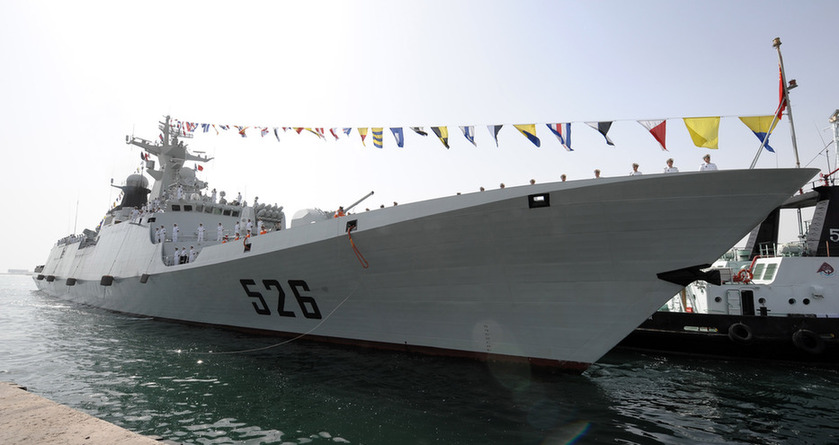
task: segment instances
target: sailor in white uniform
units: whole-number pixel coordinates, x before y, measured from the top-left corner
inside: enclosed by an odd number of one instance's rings
[[[639,164],[637,163],[633,163],[632,166],[632,171],[630,172],[630,176],[641,175],[643,174],[638,170],[639,166]]]
[[[205,229],[203,225],[203,223],[199,223],[197,234],[197,241],[199,244],[203,242],[204,238],[204,233]]]
[[[172,256],[172,262],[168,265],[172,265],[179,264],[180,252],[178,248],[176,247]]]
[[[670,158],[666,160],[667,166],[664,170],[664,173],[674,173],[679,172],[678,168],[677,168],[673,166],[674,160]]]
[[[718,170],[717,166],[713,163],[711,162],[709,153],[708,155],[707,153],[702,159],[706,162],[705,163],[701,165],[699,170],[702,171],[714,171]]]
[[[222,240],[224,228],[221,222],[219,222],[217,230],[217,241],[221,241]]]
[[[190,263],[194,262],[197,254],[192,245],[190,248],[188,260]]]
[[[173,236],[172,238],[173,242],[178,242],[179,233],[179,229],[176,223],[173,226],[173,230],[172,234]]]
[[[215,188],[212,190],[211,199],[213,204],[217,203],[216,202],[217,196],[217,192]]]
[[[234,226],[234,234],[237,239],[239,238],[240,234],[240,225],[239,221],[237,221]]]
[[[164,226],[162,226],[160,227],[159,236],[159,241],[161,242],[165,242],[166,240],[166,230]]]

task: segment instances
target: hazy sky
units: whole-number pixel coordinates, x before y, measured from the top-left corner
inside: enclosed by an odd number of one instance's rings
[[[839,106],[835,31],[839,17],[839,1],[688,1],[492,1],[118,2],[0,1],[0,122],[0,143],[6,164],[0,182],[5,210],[0,229],[8,241],[0,256],[0,271],[43,264],[53,242],[69,233],[95,227],[117,195],[109,180],[120,183],[139,166],[139,148],[124,144],[126,133],[153,140],[164,113],[185,121],[254,126],[355,127],[349,139],[321,141],[311,134],[283,133],[281,143],[271,137],[198,134],[189,145],[216,157],[199,176],[217,189],[285,206],[287,218],[303,207],[334,209],[376,191],[361,207],[376,207],[507,185],[556,181],[563,172],[571,179],[591,178],[596,167],[606,176],[627,175],[635,161],[644,173],[659,173],[670,156],[683,171],[697,169],[705,152],[723,169],[748,168],[760,143],[736,117],[773,114],[778,101],[778,57],[771,40],[780,36],[787,76],[799,82],[791,97],[802,164],[827,169],[825,157],[817,155],[832,138],[827,119]],[[681,117],[721,116],[719,150],[694,147]],[[784,118],[770,140],[778,154],[763,153],[758,168],[794,166],[788,117]],[[405,127],[405,148],[399,149],[386,128],[383,150],[362,146],[356,127]],[[668,119],[667,153],[637,121],[643,119]],[[573,153],[565,151],[543,124],[571,121]],[[408,126],[448,126],[451,149],[446,150],[433,134],[425,138],[406,130]],[[512,128],[512,124],[535,124],[543,145],[538,149]],[[586,121],[613,121],[610,147]],[[459,125],[475,125],[477,148],[460,134]],[[497,148],[485,127],[491,124],[504,124]]]

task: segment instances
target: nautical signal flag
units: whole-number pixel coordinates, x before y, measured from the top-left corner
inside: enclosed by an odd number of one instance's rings
[[[696,146],[714,149],[718,149],[718,144],[720,117],[699,117],[697,118],[683,118],[684,122],[693,141]]]
[[[571,123],[556,123],[552,124],[546,124],[546,125],[559,141],[567,151],[573,151],[571,148]]]
[[[498,134],[503,125],[488,125],[487,127],[493,139],[496,143],[497,148],[498,146]]]
[[[426,136],[429,134],[422,128],[424,127],[408,127],[416,133],[422,136]]]
[[[461,131],[463,132],[464,136],[473,146],[477,147],[475,140],[474,127],[474,126],[460,126]]]
[[[666,138],[666,120],[639,120],[638,122],[650,132],[654,138],[661,146],[664,151],[668,151],[667,150],[665,142]]]
[[[586,122],[586,124],[593,128],[603,135],[608,145],[612,146],[616,145],[612,141],[607,134],[612,124],[612,120],[607,122]]]
[[[374,147],[379,148],[383,148],[383,128],[381,127],[374,127],[370,130],[372,130],[373,136]]]
[[[539,139],[536,135],[535,124],[520,124],[513,126],[518,130],[529,140],[537,147],[540,147],[541,143]]]
[[[401,148],[404,147],[404,135],[403,128],[401,127],[391,127],[390,129],[393,134],[397,144],[397,146]]]
[[[369,128],[358,128],[358,131],[360,135],[363,145],[366,147],[365,139],[367,135],[368,129]]]
[[[761,142],[767,150],[774,153],[774,149],[769,145],[768,140],[769,136],[773,130],[779,119],[774,115],[770,115],[766,116],[760,116],[738,117],[755,135]]]
[[[448,149],[450,148],[448,142],[448,132],[446,126],[439,127],[430,127],[436,136],[440,139],[444,146]]]

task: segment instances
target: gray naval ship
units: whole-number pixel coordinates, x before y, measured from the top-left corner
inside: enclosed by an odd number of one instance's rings
[[[479,359],[530,363],[534,367],[583,372],[689,282],[702,277],[701,271],[743,237],[769,213],[818,172],[813,169],[763,169],[632,176],[529,185],[451,196],[340,216],[315,209],[299,211],[287,226],[281,207],[218,201],[207,195],[208,187],[185,162],[203,163],[210,159],[190,153],[168,116],[160,124],[160,143],[127,136],[126,142],[145,149],[146,174],[155,180],[150,190],[145,175],[131,175],[122,187],[122,203],[109,211],[99,228],[63,238],[52,248],[45,264],[36,268],[35,284],[51,296],[123,313],[335,343]],[[217,237],[220,223],[228,240]],[[253,226],[250,238],[245,231],[248,220]],[[175,253],[188,250],[184,261]],[[238,222],[239,236],[232,232]]]

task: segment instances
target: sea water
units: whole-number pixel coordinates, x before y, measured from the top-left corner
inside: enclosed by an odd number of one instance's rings
[[[178,443],[203,444],[239,443],[314,444],[340,443],[363,444],[621,444],[768,443],[823,444],[839,443],[839,371],[784,364],[709,360],[613,351],[581,375],[534,376],[527,367],[324,345],[303,340],[291,341],[123,315],[66,302],[37,292],[30,276],[1,275],[0,280],[0,380],[26,386],[32,392],[139,433]]]

